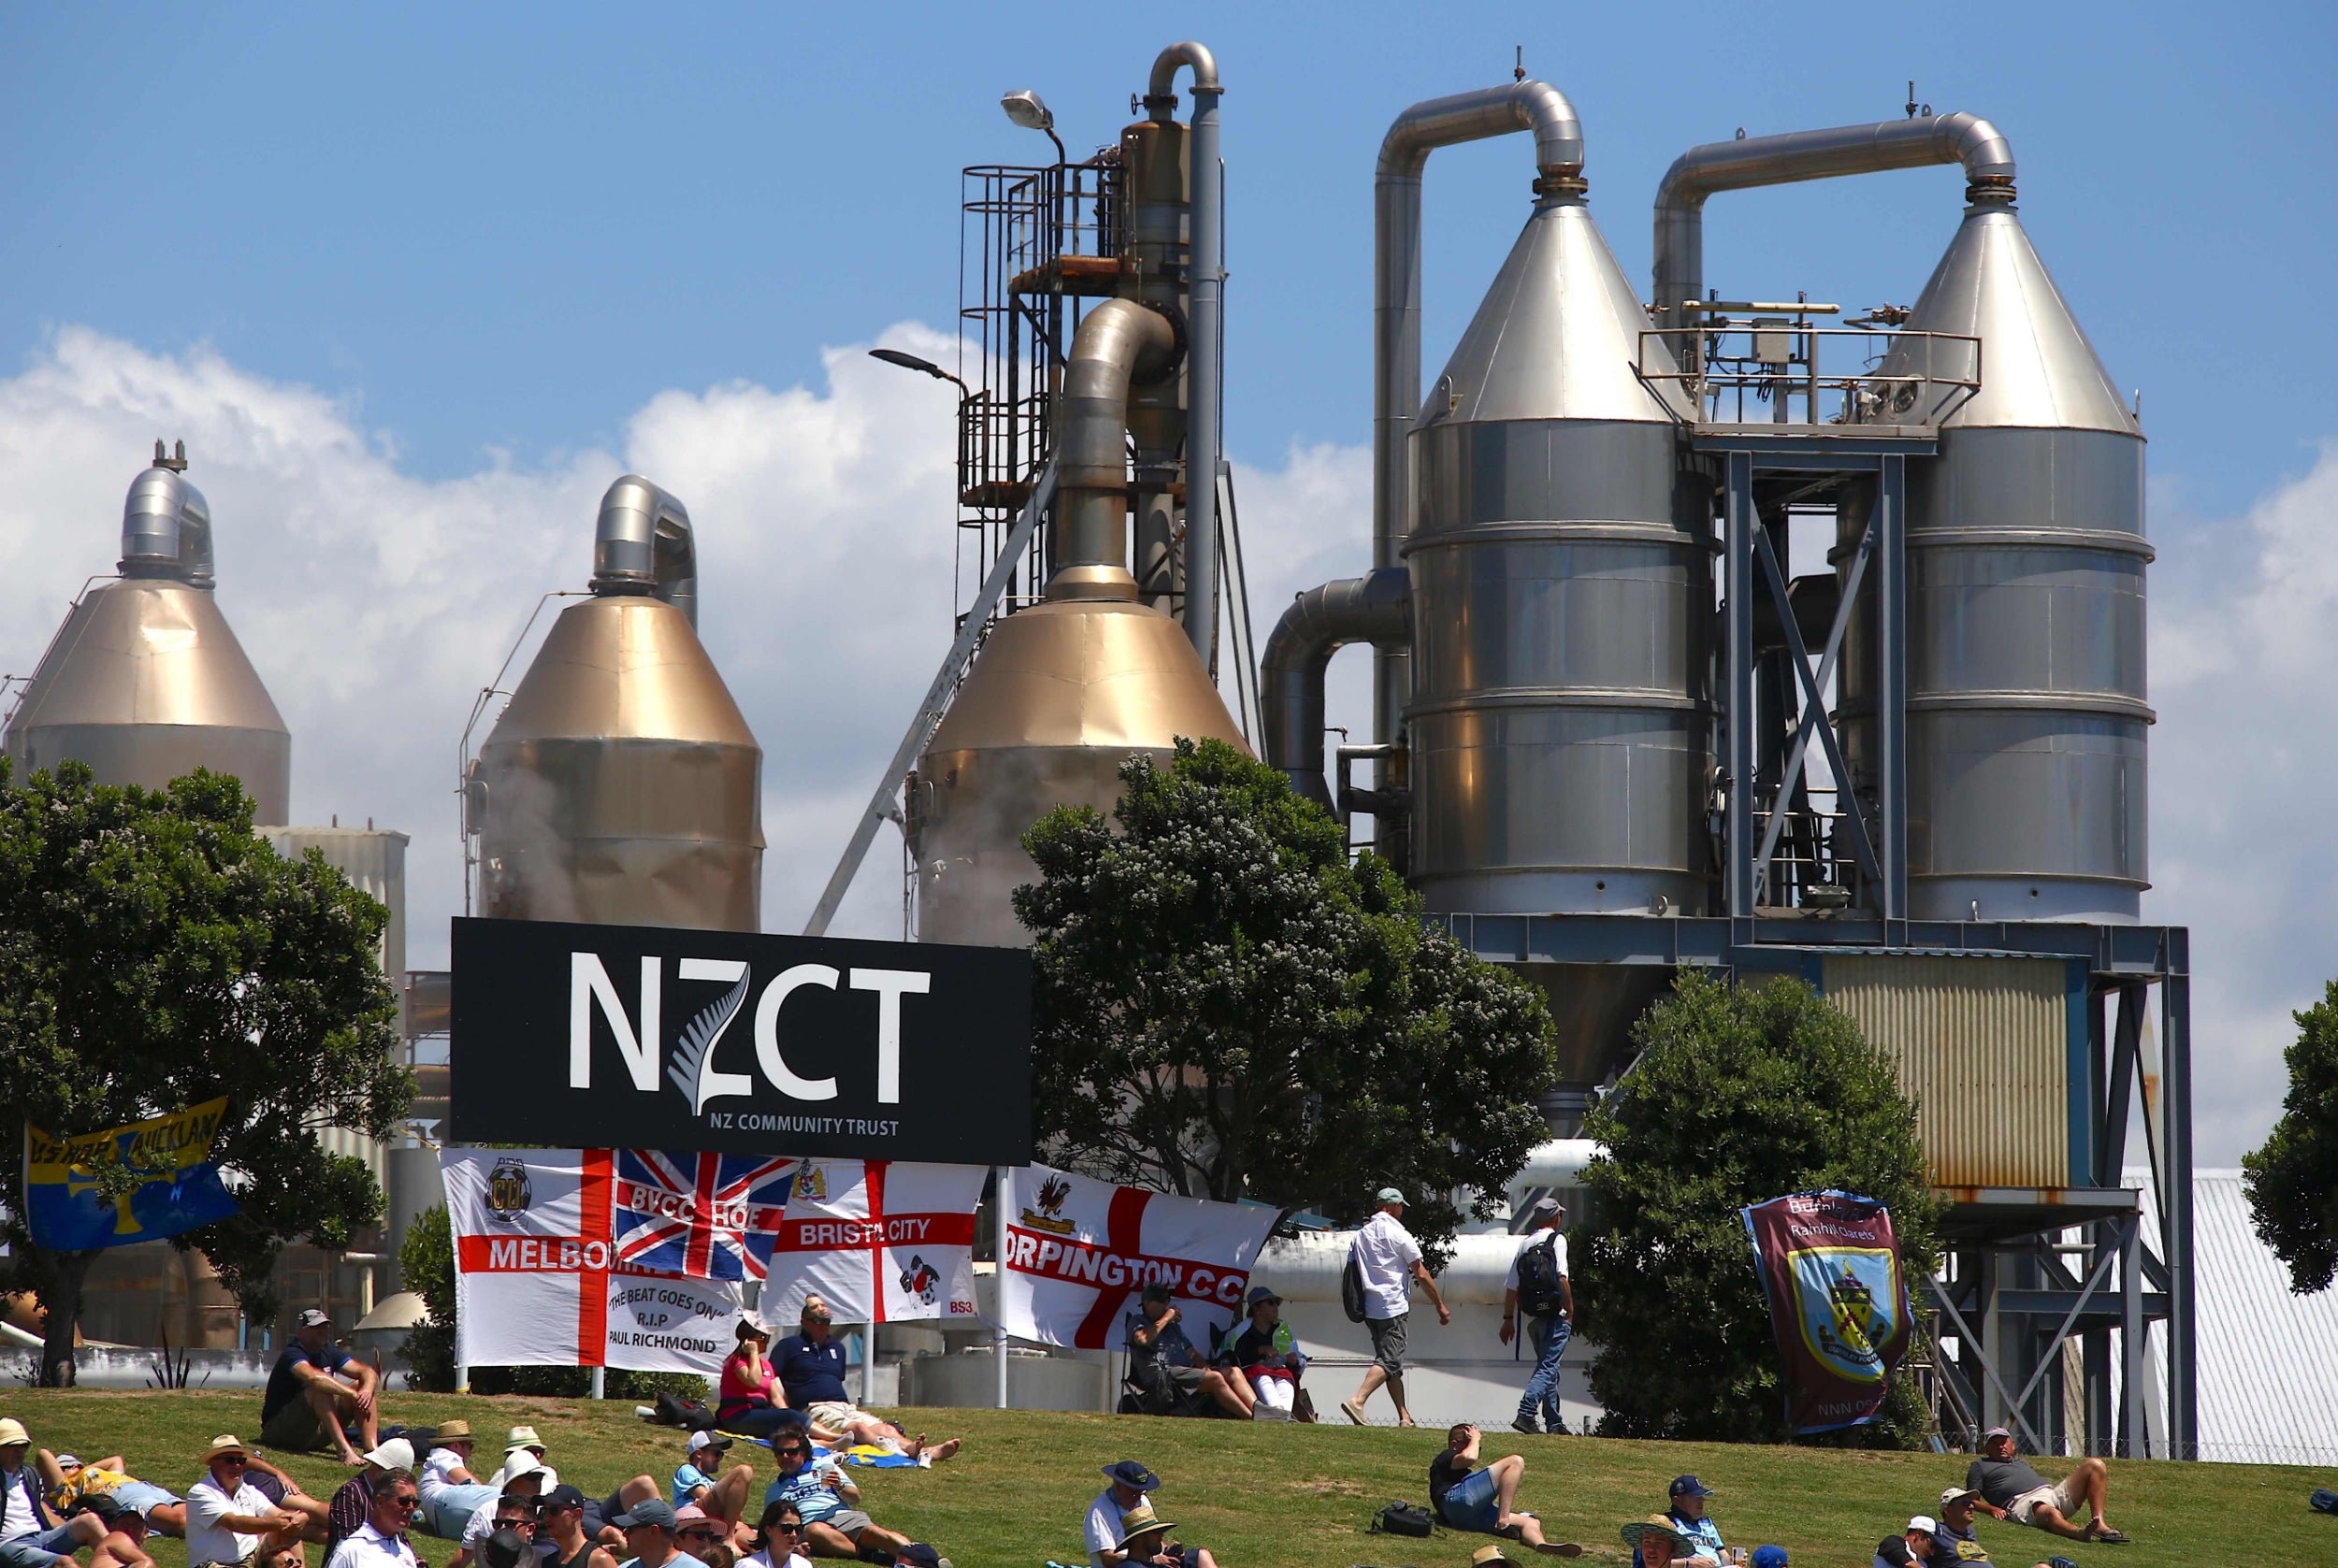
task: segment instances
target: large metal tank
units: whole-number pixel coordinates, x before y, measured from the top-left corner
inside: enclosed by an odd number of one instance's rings
[[[240,778],[260,824],[282,824],[289,818],[291,739],[281,715],[215,601],[210,515],[204,496],[183,477],[184,456],[165,460],[158,442],[156,462],[135,479],[125,503],[119,577],[83,593],[44,655],[8,724],[5,743],[20,779],[69,759],[88,764],[100,783],[159,788],[198,768]]]
[[[1133,390],[1176,373],[1176,334],[1161,312],[1117,298],[1092,309],[1076,333],[1065,370],[1056,448],[1062,480],[1053,516],[1052,575],[1043,601],[993,626],[909,782],[907,827],[916,867],[920,939],[994,946],[1025,945],[1030,939],[1010,908],[1012,889],[1037,879],[1020,838],[1047,811],[1064,802],[1109,811],[1120,796],[1119,766],[1139,752],[1164,758],[1178,738],[1217,739],[1248,749],[1184,629],[1162,611],[1141,602],[1127,560],[1131,488],[1125,449]]]
[[[1436,912],[1702,912],[1711,863],[1705,825],[1709,761],[1706,628],[1710,613],[1710,483],[1681,463],[1677,381],[1661,340],[1640,340],[1647,316],[1584,205],[1580,180],[1544,180],[1537,206],[1442,375],[1433,383],[1408,439],[1418,516],[1404,547],[1413,582],[1413,692],[1407,712],[1414,798],[1413,879]]]
[[[686,510],[650,482],[629,474],[610,486],[598,517],[592,596],[562,611],[482,749],[466,784],[470,828],[480,839],[482,908],[486,916],[756,931],[760,922],[759,746],[697,635],[695,544]]]
[[[1908,330],[1978,337],[1980,389],[1942,420],[1938,458],[1909,464],[1907,611],[1910,913],[1916,918],[2135,921],[2147,880],[2145,616],[2143,442],[2139,426],[2042,263],[2015,213],[2010,183],[1976,183],[1962,225],[1913,309]],[[1846,665],[1846,731],[1855,776],[1870,768],[1866,661]],[[1912,338],[1883,365],[1883,374],[1915,373],[1928,352],[1939,373],[1971,377],[1970,349]],[[1845,530],[1865,525],[1858,508],[1844,509]]]

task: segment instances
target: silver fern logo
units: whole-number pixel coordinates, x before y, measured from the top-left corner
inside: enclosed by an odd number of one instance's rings
[[[679,961],[678,979],[733,983],[722,996],[693,1017],[682,1031],[667,1067],[668,1079],[691,1105],[694,1115],[702,1112],[708,1100],[724,1096],[751,1096],[754,1081],[750,1074],[719,1072],[713,1065],[716,1046],[743,1006],[749,985],[749,965],[743,961],[686,958]]]

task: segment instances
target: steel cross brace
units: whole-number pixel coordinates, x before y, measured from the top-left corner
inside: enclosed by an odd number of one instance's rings
[[[2013,1399],[1998,1371],[1990,1349],[1974,1334],[1936,1274],[1926,1274],[1927,1284],[1956,1328],[1961,1346],[1970,1349],[1977,1359],[1988,1380],[2007,1401],[2009,1416],[2028,1440],[2032,1452],[2043,1452],[2044,1446],[2023,1414],[2020,1401]]]

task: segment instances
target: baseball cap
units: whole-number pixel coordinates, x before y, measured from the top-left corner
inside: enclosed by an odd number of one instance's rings
[[[691,1433],[686,1445],[686,1452],[696,1453],[708,1448],[722,1450],[731,1446],[731,1441],[710,1430],[699,1430]]]
[[[56,1462],[61,1470],[69,1471],[80,1468],[82,1463],[77,1456],[71,1453],[60,1453],[55,1456]]]
[[[1938,1528],[1936,1520],[1927,1516],[1918,1515],[1911,1518],[1906,1528],[1909,1532],[1919,1532],[1926,1534],[1934,1533]]]
[[[657,1527],[671,1531],[675,1528],[676,1515],[672,1507],[662,1499],[654,1497],[644,1500],[608,1521],[622,1529],[643,1527]]]
[[[1753,1568],[1789,1568],[1789,1555],[1784,1547],[1774,1545],[1764,1545],[1755,1548],[1751,1561]]]
[[[552,1489],[539,1499],[540,1510],[545,1508],[584,1508],[589,1501],[580,1489],[570,1483],[563,1483]]]
[[[1393,1187],[1384,1187],[1376,1193],[1376,1202],[1382,1205],[1391,1204],[1403,1205],[1407,1202],[1402,1190]]]
[[[1564,1214],[1566,1208],[1554,1198],[1544,1196],[1533,1204],[1530,1214],[1532,1219],[1538,1222]]]
[[[1160,1477],[1139,1462],[1133,1460],[1125,1460],[1103,1468],[1102,1474],[1107,1478],[1140,1491],[1150,1491],[1162,1485]]]
[[[414,1469],[415,1456],[412,1445],[407,1439],[400,1437],[387,1440],[362,1456],[367,1462],[384,1470]]]
[[[1713,1489],[1704,1486],[1696,1474],[1682,1474],[1672,1481],[1669,1490],[1669,1496],[1676,1498],[1692,1495],[1701,1497],[1715,1495]]]
[[[1980,1498],[1983,1494],[1976,1490],[1951,1486],[1941,1493],[1939,1506],[1943,1510],[1962,1500]]]
[[[897,1564],[912,1565],[912,1568],[954,1568],[949,1560],[941,1556],[936,1548],[930,1544],[914,1541],[901,1548],[895,1555]]]
[[[300,1310],[296,1318],[296,1325],[299,1328],[330,1327],[331,1319],[327,1314],[316,1307]]]
[[[1981,1440],[1984,1443],[1999,1437],[2010,1437],[2013,1434],[2005,1426],[1992,1426],[1984,1431]]]

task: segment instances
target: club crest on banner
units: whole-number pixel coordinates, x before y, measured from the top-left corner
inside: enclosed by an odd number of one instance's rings
[[[485,1193],[485,1207],[491,1218],[508,1224],[515,1222],[530,1206],[532,1196],[526,1162],[516,1158],[507,1158],[498,1160],[489,1174]]]
[[[818,1164],[806,1163],[800,1172],[793,1190],[796,1195],[808,1201],[824,1203],[829,1198],[828,1175],[825,1169]]]
[[[1797,1287],[1796,1293],[1804,1342],[1811,1353],[1840,1376],[1854,1381],[1881,1382],[1885,1372],[1880,1348],[1897,1333],[1895,1276],[1898,1259],[1888,1249],[1822,1246],[1797,1249],[1788,1256]]]
[[[1076,1229],[1075,1222],[1062,1217],[1061,1209],[1071,1195],[1070,1184],[1060,1174],[1051,1174],[1041,1185],[1035,1196],[1038,1213],[1026,1206],[1021,1212],[1022,1222],[1030,1228],[1061,1235],[1069,1235]]]

